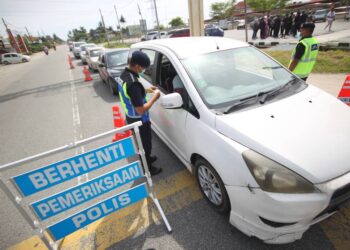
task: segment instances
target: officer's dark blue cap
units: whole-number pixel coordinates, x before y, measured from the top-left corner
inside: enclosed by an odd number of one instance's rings
[[[144,68],[147,68],[150,64],[150,60],[148,56],[143,52],[139,51],[135,51],[134,53],[133,51],[130,61],[131,64],[139,65]]]
[[[302,28],[313,30],[314,30],[315,26],[315,24],[311,22],[306,22],[302,24],[301,27]]]

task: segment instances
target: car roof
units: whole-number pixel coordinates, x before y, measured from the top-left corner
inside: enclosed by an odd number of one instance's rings
[[[116,48],[114,49],[109,49],[105,50],[105,54],[111,53],[117,51],[126,51],[130,49],[128,48]]]
[[[179,59],[183,59],[198,55],[214,52],[218,50],[224,50],[236,48],[249,46],[248,44],[237,40],[219,37],[182,37],[180,38],[174,38],[160,39],[145,41],[132,45],[131,48],[147,48],[151,49],[162,48],[171,50]]]
[[[94,46],[96,47],[92,47],[87,49],[88,51],[92,50],[96,50],[100,49],[101,50],[105,50],[105,48],[104,47],[100,47]]]

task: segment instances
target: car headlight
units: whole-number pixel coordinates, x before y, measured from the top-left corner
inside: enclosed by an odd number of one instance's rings
[[[248,151],[243,152],[242,156],[256,181],[260,185],[261,189],[268,192],[279,193],[310,193],[319,192],[317,188],[311,183],[302,177],[278,163],[266,157],[251,150],[246,150]]]

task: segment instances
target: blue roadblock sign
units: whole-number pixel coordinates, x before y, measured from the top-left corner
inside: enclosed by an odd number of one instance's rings
[[[101,218],[130,205],[147,197],[148,194],[146,184],[144,183],[140,185],[128,190],[113,197],[105,200],[71,216],[47,228],[48,232],[53,238],[56,241],[80,229]]]
[[[30,205],[41,220],[44,220],[84,203],[108,192],[117,189],[123,185],[131,182],[143,177],[139,161],[130,164],[84,183],[77,186],[51,196],[33,203]]]
[[[135,150],[131,137],[116,142],[71,158],[41,168],[18,176],[12,177],[13,181],[24,196],[28,196],[43,190],[47,189],[84,174],[106,166],[127,157],[135,155]]]

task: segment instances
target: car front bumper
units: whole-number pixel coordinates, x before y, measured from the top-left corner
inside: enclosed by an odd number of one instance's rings
[[[292,242],[301,238],[303,234],[310,226],[319,222],[327,218],[333,214],[338,210],[340,205],[346,202],[350,199],[350,172],[344,175],[325,183],[315,185],[322,192],[309,194],[281,194],[265,192],[259,188],[254,188],[230,186],[226,187],[231,203],[230,223],[249,236],[254,236],[269,244],[282,244]]]

